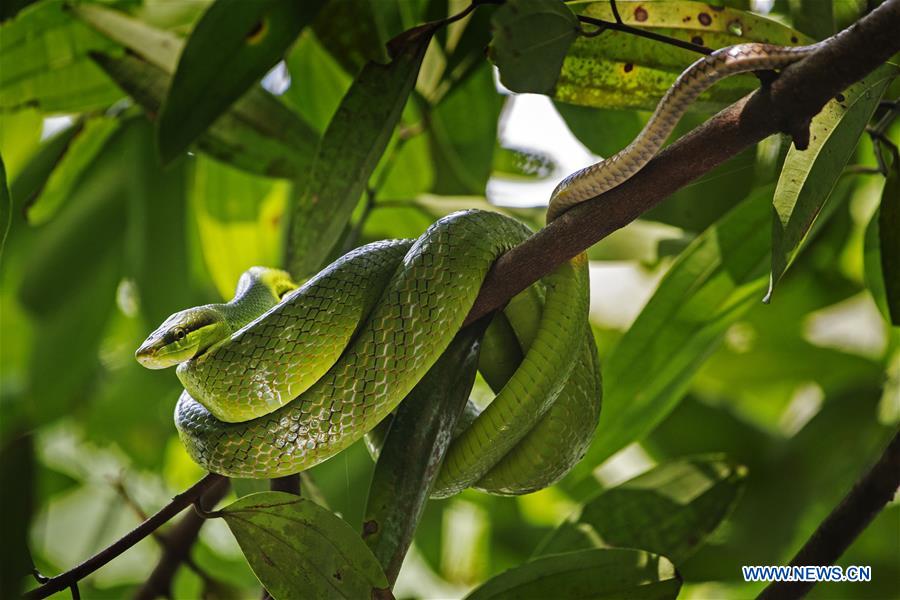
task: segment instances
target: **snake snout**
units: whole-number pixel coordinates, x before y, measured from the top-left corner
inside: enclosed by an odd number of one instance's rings
[[[165,368],[168,366],[160,363],[157,357],[158,344],[153,339],[148,339],[135,351],[135,359],[144,367],[150,369],[160,369]]]

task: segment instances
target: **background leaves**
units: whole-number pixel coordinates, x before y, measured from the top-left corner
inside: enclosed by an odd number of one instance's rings
[[[113,540],[203,475],[181,448],[170,419],[179,386],[172,373],[146,371],[133,362],[133,350],[151,328],[176,309],[231,297],[238,275],[251,264],[283,265],[288,229],[312,249],[294,256],[308,273],[336,254],[374,239],[417,236],[438,217],[466,208],[499,210],[539,228],[547,191],[570,170],[617,151],[632,139],[667,86],[697,54],[616,31],[577,37],[573,13],[612,21],[609,2],[483,4],[458,21],[412,29],[457,14],[467,6],[458,1],[330,0],[265,55],[242,56],[243,78],[202,58],[198,77],[229,88],[222,105],[206,104],[170,164],[163,169],[154,137],[187,44],[239,31],[249,21],[230,9],[212,33],[199,27],[206,9],[220,11],[226,3],[41,1],[4,4],[0,15],[0,148],[12,202],[1,205],[12,223],[0,263],[0,447],[19,456],[3,474],[4,480],[33,481],[34,503],[0,511],[1,527],[27,543],[38,569],[59,573]],[[493,593],[522,595],[536,573],[556,593],[570,585],[604,594],[744,598],[760,588],[734,580],[742,563],[781,564],[788,559],[878,452],[900,419],[900,336],[890,311],[896,292],[896,165],[885,141],[873,148],[867,124],[896,144],[898,83],[886,72],[860,95],[849,89],[829,108],[828,140],[817,153],[789,151],[790,141],[777,136],[729,161],[591,250],[593,328],[606,374],[605,406],[594,444],[576,471],[559,485],[520,498],[497,498],[474,492],[427,503],[393,591],[397,597],[456,597]],[[749,12],[748,2],[619,2],[623,23],[712,47],[753,40],[801,45],[849,24],[866,8],[859,3],[776,2],[770,15]],[[317,550],[303,559],[344,560],[362,570],[366,589],[383,585],[360,536],[373,462],[359,444],[304,475],[300,536]],[[260,583],[223,519],[211,519],[172,581],[173,597],[257,597]],[[815,589],[823,597],[894,597],[897,593],[896,507],[889,507],[855,543],[841,564],[872,564],[875,582]],[[150,538],[81,583],[82,598],[134,596],[161,552]],[[267,581],[299,576],[294,549],[271,550],[269,535],[288,521],[269,512],[268,494],[247,526],[251,561]],[[682,121],[673,140],[759,84],[750,75],[718,84]],[[761,304],[772,259],[771,220],[776,186],[788,229],[774,248],[788,266],[769,305]],[[498,93],[491,59],[507,86],[540,84],[546,98]],[[268,485],[237,481],[228,504]],[[261,548],[292,566],[277,575],[260,555]],[[333,553],[312,526],[349,545]],[[534,45],[553,31],[563,32],[556,45]],[[279,59],[285,60],[262,85],[256,81]],[[539,17],[514,20],[510,6]],[[477,378],[471,395],[482,399],[485,383]],[[548,549],[570,552],[561,560],[542,555]],[[788,194],[788,177],[803,183]]]

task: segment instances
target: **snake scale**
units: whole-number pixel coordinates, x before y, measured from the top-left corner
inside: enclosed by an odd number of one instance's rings
[[[171,316],[137,349],[136,358],[149,369],[175,366],[185,389],[176,405],[175,424],[191,457],[208,470],[229,476],[267,478],[300,472],[332,456],[367,434],[392,412],[447,347],[465,319],[494,260],[532,234],[523,224],[497,213],[473,210],[455,213],[437,221],[418,239],[375,242],[351,251],[297,288],[282,270],[254,268],[243,275],[233,301],[187,309]],[[487,331],[511,330],[519,367],[501,377],[492,377],[490,364],[479,365],[497,395],[453,440],[435,484],[434,496],[448,496],[470,486],[501,495],[535,491],[560,479],[584,454],[599,417],[601,384],[596,350],[587,319],[589,299],[587,261],[582,253],[512,300]],[[783,68],[814,52],[818,45],[789,47],[752,43],[720,49],[696,61],[677,78],[640,134],[622,152],[564,178],[553,193],[548,210],[548,222],[579,203],[619,185],[640,170],[655,155],[685,111],[703,90],[725,76],[748,71]]]

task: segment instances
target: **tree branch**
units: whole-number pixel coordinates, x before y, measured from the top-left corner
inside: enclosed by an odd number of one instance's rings
[[[821,566],[833,564],[892,498],[900,485],[900,431],[898,431],[874,466],[855,485],[841,502],[821,524],[806,543],[791,561],[790,566],[816,565]],[[810,582],[773,582],[757,597],[761,600],[784,600],[800,598],[806,595],[815,583]]]
[[[186,491],[174,497],[172,501],[128,533],[109,546],[70,570],[49,579],[43,585],[28,592],[23,597],[29,600],[38,600],[69,587],[87,575],[95,571],[126,551],[143,539],[152,534],[155,530],[175,516],[182,510],[194,503],[208,490],[216,485],[224,485],[225,477],[214,474],[208,474]]]
[[[176,572],[182,563],[190,564],[190,551],[196,541],[202,526],[205,521],[196,511],[189,511],[162,537],[163,553],[155,568],[135,594],[135,600],[152,600],[159,597],[171,598],[172,583]],[[202,508],[208,510],[213,508],[227,494],[229,487],[227,479],[221,478],[200,496],[197,501]]]
[[[824,44],[819,51],[785,70],[777,80],[725,109],[707,122],[665,149],[635,176],[619,186],[570,210],[495,262],[466,320],[466,325],[504,305],[507,301],[556,267],[637,218],[673,193],[745,149],[777,132],[797,133],[835,95],[885,62],[900,49],[900,0],[888,0],[868,15]]]

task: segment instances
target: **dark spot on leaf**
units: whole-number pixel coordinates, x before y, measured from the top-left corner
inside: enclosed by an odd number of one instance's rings
[[[365,538],[378,532],[379,528],[377,521],[371,520],[364,522],[363,529],[362,537]]]
[[[792,36],[790,39],[792,43],[796,43],[798,42],[798,38],[796,36]]]
[[[267,29],[267,21],[263,19],[256,23],[245,37],[248,44],[256,44],[265,36]]]
[[[624,66],[624,72],[626,72],[627,73],[632,71],[634,67],[635,66],[631,63],[626,63]]]
[[[333,576],[336,580],[341,581],[342,579],[342,575],[340,571],[335,571],[335,573],[333,573]]]
[[[648,17],[648,13],[646,9],[642,6],[638,6],[634,11],[634,16],[636,21],[641,22],[646,21]]]
[[[840,93],[836,95],[835,98],[838,102],[842,102],[845,100],[845,96],[842,94]]]
[[[720,12],[724,10],[724,6],[716,5],[708,5],[711,10],[718,12]]]
[[[692,17],[690,16],[686,16],[683,18],[683,22],[687,22],[691,21]]]
[[[702,12],[698,15],[699,22],[704,26],[708,26],[711,24],[712,20],[711,16],[708,13]]]
[[[694,36],[691,38],[691,42],[696,45],[702,46],[704,45],[704,41],[702,37],[700,36]]]

